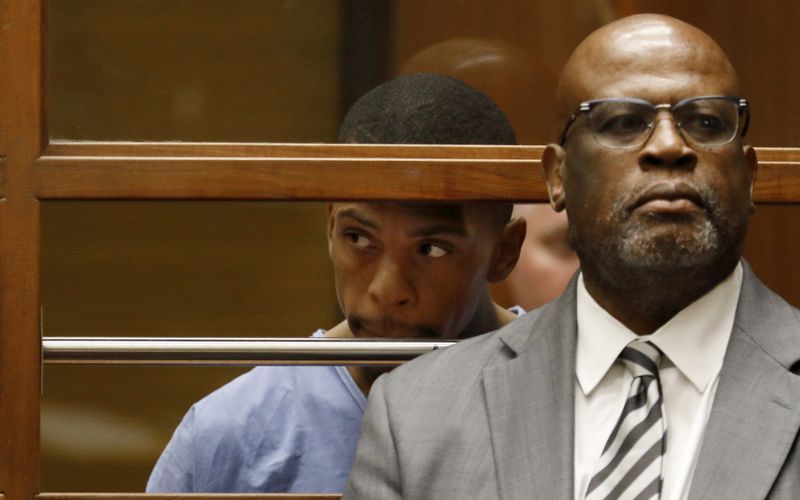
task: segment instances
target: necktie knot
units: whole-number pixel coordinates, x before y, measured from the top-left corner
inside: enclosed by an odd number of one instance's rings
[[[658,378],[658,367],[661,355],[661,351],[653,344],[649,341],[635,340],[624,348],[620,354],[619,359],[628,370],[636,377],[648,376]]]

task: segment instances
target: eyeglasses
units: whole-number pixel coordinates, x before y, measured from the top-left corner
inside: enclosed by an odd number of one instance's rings
[[[693,145],[707,147],[719,146],[729,143],[736,137],[741,123],[742,137],[746,132],[749,121],[749,106],[746,99],[730,96],[702,96],[684,99],[673,105],[667,104],[655,105],[645,100],[633,98],[614,98],[593,100],[582,102],[570,118],[561,136],[559,144],[564,146],[570,126],[583,114],[587,115],[594,138],[599,144],[609,148],[635,148],[645,143],[652,134],[658,114],[663,110],[671,111],[678,130],[684,140]]]

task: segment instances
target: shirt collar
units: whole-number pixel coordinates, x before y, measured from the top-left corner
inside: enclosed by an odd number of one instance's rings
[[[713,289],[682,310],[652,334],[640,338],[652,341],[699,391],[703,392],[720,371],[732,329],[743,275],[742,266],[740,262],[733,272]],[[606,311],[593,299],[587,290],[581,272],[577,287],[577,308],[578,338],[576,358],[576,373],[582,392],[587,395],[591,393],[613,364],[624,347],[638,336]]]

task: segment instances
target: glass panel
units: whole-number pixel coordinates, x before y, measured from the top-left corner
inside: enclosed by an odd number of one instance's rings
[[[333,290],[332,272],[327,253],[325,205],[320,203],[193,202],[43,202],[42,207],[42,298],[47,336],[303,336],[335,320],[338,310]]]
[[[569,7],[577,16],[567,30],[544,21],[541,10],[520,2],[516,9],[501,10],[479,3],[465,7],[448,5],[442,8],[417,1],[316,0],[303,2],[283,0],[137,0],[50,0],[48,49],[49,135],[58,139],[298,142],[333,142],[342,113],[358,96],[396,74],[429,70],[460,77],[492,96],[510,117],[521,143],[545,143],[551,137],[550,106],[555,72],[572,46],[599,22],[591,9]],[[564,10],[554,4],[547,12]]]
[[[688,20],[710,33],[724,48],[740,72],[743,93],[753,105],[752,143],[762,146],[790,146],[800,143],[800,96],[792,85],[800,76],[800,60],[793,51],[800,43],[800,32],[790,28],[800,22],[800,6],[768,9],[755,2],[737,2],[737,9],[722,1],[708,2],[701,8],[687,0],[590,1],[579,0],[533,2],[514,0],[499,8],[490,2],[365,0],[172,0],[48,0],[48,118],[51,138],[107,140],[142,140],[334,142],[342,112],[362,93],[398,73],[432,71],[456,75],[491,95],[509,116],[522,143],[550,143],[561,124],[551,123],[554,79],[574,46],[592,30],[619,15],[637,12],[662,12]]]
[[[53,0],[48,3],[50,21],[48,37],[49,125],[52,138],[115,140],[256,141],[332,141],[335,137],[341,106],[342,2],[326,0],[288,1],[239,0]]]
[[[246,370],[241,368],[205,367],[101,366],[61,366],[47,365],[43,371],[44,391],[42,396],[41,421],[42,491],[118,492],[143,492],[152,468],[176,427],[192,404]]]
[[[308,336],[318,328],[330,328],[340,318],[333,285],[333,276],[327,253],[325,205],[320,203],[98,202],[42,202],[42,274],[41,289],[45,336]],[[45,369],[42,414],[43,491],[142,491],[152,467],[174,429],[191,404],[245,370],[230,368],[49,366]]]

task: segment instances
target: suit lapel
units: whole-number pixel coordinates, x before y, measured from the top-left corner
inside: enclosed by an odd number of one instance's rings
[[[761,285],[746,266],[735,323],[724,361],[714,402],[691,487],[690,499],[747,498],[766,498],[800,429],[800,378],[787,369],[800,358],[800,326],[791,308]]]
[[[499,336],[514,357],[506,362],[500,362],[484,370],[484,386],[490,431],[500,495],[503,499],[560,498],[573,498],[573,448],[576,321],[575,302],[575,280],[559,300],[544,307],[536,317],[521,317]]]

